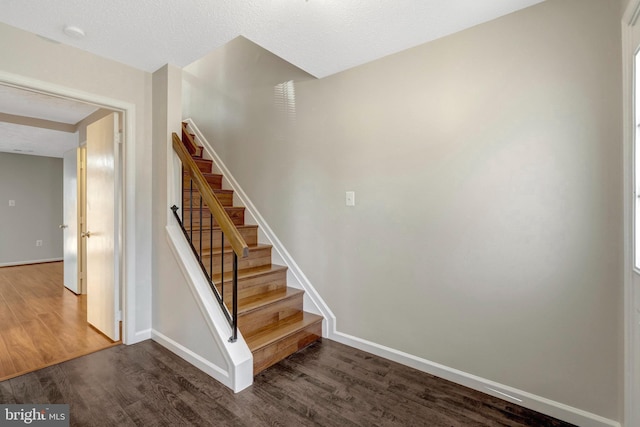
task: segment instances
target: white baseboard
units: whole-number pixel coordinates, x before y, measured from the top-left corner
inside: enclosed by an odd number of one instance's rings
[[[233,382],[230,374],[227,370],[220,367],[183,346],[159,332],[155,330],[151,330],[151,338],[169,350],[228,387],[233,389]]]
[[[582,427],[621,427],[620,423],[558,402],[461,371],[394,349],[369,341],[340,332],[334,330],[329,334],[328,338],[341,343],[376,355],[450,381],[516,404],[530,409]]]
[[[23,265],[35,264],[53,262],[63,261],[63,258],[51,258],[49,259],[30,260],[26,261],[16,261],[4,263],[0,263],[0,267],[18,266]]]
[[[152,338],[152,329],[146,329],[146,330],[134,332],[136,333],[131,336],[127,336],[127,341],[124,343],[127,345],[135,344]]]

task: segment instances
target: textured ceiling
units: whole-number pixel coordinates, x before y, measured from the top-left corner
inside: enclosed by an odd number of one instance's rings
[[[0,0],[0,21],[60,42],[151,72],[168,63],[184,67],[240,34],[317,77],[323,77],[464,29],[538,3],[543,0],[243,0],[109,0]],[[81,40],[69,37],[62,32],[65,25],[79,26],[87,36]]]
[[[0,0],[0,21],[56,41],[151,72],[169,63],[182,68],[236,37],[242,35],[311,74],[320,78],[456,32],[538,3],[544,0],[233,0],[63,0]],[[37,118],[66,123],[75,124],[94,111],[95,107],[30,92],[19,93],[11,88],[0,86],[0,113]],[[58,157],[76,143],[75,134],[0,122],[0,150]],[[81,27],[87,35],[84,39],[76,39],[63,34],[65,25]]]
[[[9,123],[0,122],[0,152],[8,152],[16,154],[24,154],[51,157],[62,157],[63,153],[68,150],[78,146],[78,134],[20,125]]]
[[[92,105],[6,86],[0,85],[0,113],[39,119],[74,125],[98,109]],[[0,121],[0,152],[6,152],[53,157],[62,157],[63,152],[78,146],[78,134],[13,123],[7,123]]]
[[[88,104],[35,92],[28,91],[8,86],[0,85],[0,113],[5,113],[19,116],[23,116],[70,124],[75,125],[89,115],[99,108]]]

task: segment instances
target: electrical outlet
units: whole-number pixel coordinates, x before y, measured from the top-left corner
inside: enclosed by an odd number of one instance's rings
[[[43,241],[41,240],[36,240],[36,246],[39,247],[43,246]]]
[[[15,200],[9,200],[9,206],[11,207],[15,207]]]

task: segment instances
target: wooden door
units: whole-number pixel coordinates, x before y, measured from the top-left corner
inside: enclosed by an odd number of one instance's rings
[[[80,293],[79,282],[79,255],[78,198],[78,163],[79,149],[75,148],[68,151],[63,154],[63,224],[61,224],[63,236],[63,251],[64,269],[63,276],[64,286],[76,294]]]
[[[117,113],[113,113],[87,126],[86,171],[86,232],[84,236],[86,243],[87,321],[115,342],[120,339],[118,312],[119,308],[119,217],[117,208],[118,186],[118,158],[117,141],[119,130]]]

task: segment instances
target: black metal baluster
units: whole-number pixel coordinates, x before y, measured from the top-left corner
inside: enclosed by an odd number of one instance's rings
[[[223,254],[222,256],[221,273],[221,290],[222,300],[224,304],[224,234],[221,228],[220,233],[221,231],[221,250]]]
[[[213,247],[214,249],[213,242],[213,215],[214,214],[210,213],[210,252],[211,254],[209,262],[209,269],[211,276],[212,278],[213,276]]]
[[[210,287],[222,309],[225,316],[233,330],[233,336],[229,339],[231,342],[235,342],[237,335],[237,254],[233,253],[234,258],[233,263],[234,272],[232,278],[233,306],[230,311],[224,304],[223,298],[213,282],[212,278],[202,260],[198,251],[190,237],[189,233],[186,229],[184,224],[177,212],[179,208],[174,204],[171,209],[191,249],[208,281]],[[221,292],[225,292],[223,287]],[[221,284],[224,286],[224,280]]]
[[[190,174],[190,188],[189,192],[190,196],[190,206],[189,210],[190,216],[190,240],[192,243],[193,239],[193,181]]]
[[[221,280],[223,284],[224,282],[224,246],[222,246],[221,249],[221,275],[222,279]],[[222,293],[222,296],[224,302],[224,293]],[[221,232],[222,236],[224,234],[221,228]]]
[[[202,196],[200,193],[199,214],[200,219],[199,236],[199,250],[200,258],[204,257],[203,256],[203,247],[202,249],[203,241],[202,235],[203,231],[203,220],[202,216],[203,204]]]
[[[237,339],[238,310],[238,301],[237,278],[238,262],[237,255],[234,250],[233,255],[233,292],[232,297],[233,301],[232,330],[232,335],[229,341],[234,343]]]
[[[185,203],[184,184],[184,179],[185,173],[184,166],[182,166],[181,171],[182,169],[181,180],[181,216],[184,221],[184,207]]]

